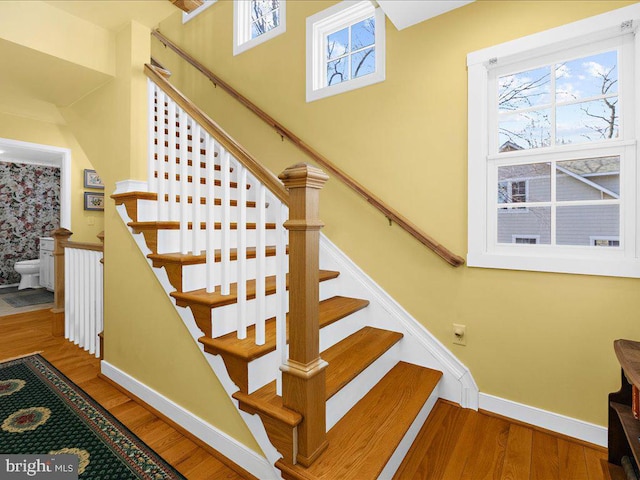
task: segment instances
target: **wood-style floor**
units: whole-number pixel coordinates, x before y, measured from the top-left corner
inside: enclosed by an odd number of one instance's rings
[[[601,461],[606,458],[606,450],[480,412],[462,409],[447,402],[439,401],[418,436],[411,451],[396,474],[395,479],[450,480],[606,480]],[[0,360],[39,351],[49,361],[94,398],[166,460],[190,480],[211,479],[240,479],[244,478],[167,423],[97,376],[99,372],[99,361],[92,356],[60,337],[50,335],[49,312],[41,310],[17,315],[0,317]]]
[[[83,389],[176,469],[190,480],[209,479],[241,479],[245,478],[232,470],[212,455],[148,410],[137,403],[107,382],[98,377],[99,369],[99,360],[62,337],[51,336],[50,313],[46,309],[20,314],[0,317],[0,360],[38,352],[75,383]]]

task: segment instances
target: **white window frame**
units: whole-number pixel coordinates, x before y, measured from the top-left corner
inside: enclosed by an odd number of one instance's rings
[[[636,138],[640,133],[640,41],[636,31],[640,23],[640,5],[636,4],[475,52],[467,56],[468,78],[468,247],[467,265],[476,267],[630,277],[640,278],[640,169],[636,167],[638,160]],[[591,53],[590,46],[620,38],[622,57],[631,61],[635,69],[627,72],[625,77],[619,72],[621,87],[620,133],[619,139],[566,146],[546,147],[534,153],[530,150],[496,153],[497,140],[489,134],[496,108],[490,84],[497,71],[512,67],[516,73],[518,64],[529,66],[539,61],[538,66],[550,63],[549,58],[558,57],[571,50]],[[497,198],[495,186],[497,182],[497,166],[544,161],[567,160],[612,155],[621,155],[621,181],[620,234],[620,247],[606,249],[590,246],[497,244]],[[633,82],[635,92],[627,87]]]
[[[182,23],[185,24],[217,2],[217,0],[204,0],[204,3],[195,9],[188,13],[183,11],[182,15]]]
[[[234,18],[233,22],[234,28],[234,37],[233,52],[234,56],[239,54],[267,41],[286,32],[286,0],[280,0],[279,6],[280,14],[280,24],[272,29],[254,38],[251,38],[251,0],[234,0]]]
[[[385,80],[385,15],[380,7],[375,7],[371,1],[354,1],[346,0],[307,18],[306,23],[306,101],[309,102],[359,88],[374,84]],[[375,22],[375,61],[376,69],[373,73],[349,80],[330,86],[326,86],[326,64],[325,60],[326,40],[328,35],[372,16],[373,14]]]

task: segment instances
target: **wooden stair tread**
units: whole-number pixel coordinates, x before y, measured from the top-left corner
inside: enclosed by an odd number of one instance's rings
[[[326,369],[326,401],[330,398],[360,373],[370,365],[394,344],[402,338],[402,334],[372,327],[365,327],[342,341],[322,352],[321,357],[329,363]],[[248,406],[253,410],[283,421],[294,418],[290,416],[293,411],[284,406],[281,397],[276,394],[276,385],[274,381],[250,394],[238,391],[232,396],[244,406]],[[201,342],[210,341],[213,339],[201,338]],[[337,299],[333,303],[339,303],[342,301]],[[289,427],[296,425],[288,422]],[[364,302],[369,303],[360,299],[359,303]],[[371,346],[366,345],[371,342]],[[341,299],[345,297],[337,297]]]
[[[357,480],[378,478],[383,469],[415,418],[435,388],[442,375],[440,372],[401,361],[327,433],[328,447],[308,469],[298,465],[291,465],[280,460],[275,464],[283,473],[285,478]]]
[[[222,306],[232,304],[237,302],[237,284],[233,283],[230,287],[230,295],[221,295],[219,285],[214,292],[207,293],[206,289],[202,289],[186,292],[172,292],[170,295],[175,298],[178,306],[201,305],[213,308]],[[269,276],[265,278],[265,294],[268,295],[276,292],[275,276]],[[319,270],[319,281],[325,281],[335,278],[340,275],[338,271]],[[255,298],[255,293],[256,283],[254,279],[246,281],[247,299],[251,299]],[[288,288],[288,274],[287,276],[287,290]]]
[[[222,353],[234,356],[249,362],[276,349],[276,327],[275,317],[266,321],[265,332],[265,345],[255,345],[255,325],[250,325],[247,330],[247,339],[238,339],[235,331],[221,337],[213,338],[203,336],[199,340],[205,347],[205,351],[212,354],[218,354]],[[321,329],[367,306],[369,301],[361,299],[337,296],[319,302],[319,324]],[[287,330],[289,316],[287,313]]]
[[[370,365],[403,337],[401,333],[370,327],[365,327],[334,345],[321,354],[321,358],[329,363],[326,372],[326,381],[327,399],[330,398]]]
[[[184,254],[183,253],[172,253],[166,253],[162,254],[154,253],[147,255],[147,258],[152,259],[154,267],[160,267],[166,264],[191,265],[198,264],[202,264],[206,263],[206,254],[195,255],[191,253]],[[256,247],[246,247],[246,258],[251,259],[256,258]],[[276,255],[276,246],[269,246],[265,247],[265,257],[271,257]],[[230,251],[230,259],[233,261],[237,260],[237,249],[233,247]],[[220,262],[222,255],[220,249],[216,249],[214,259],[215,262]]]
[[[180,222],[176,221],[150,221],[148,222],[130,222],[126,224],[133,229],[135,233],[139,233],[145,230],[180,230]],[[266,223],[265,225],[267,230],[272,230],[276,228],[276,223]],[[247,230],[253,230],[257,227],[255,223],[247,223],[246,226]],[[213,227],[217,230],[221,230],[221,222],[216,222]],[[237,223],[233,222],[229,226],[233,230],[237,230]],[[201,230],[207,229],[206,222],[201,222],[200,226]],[[188,222],[188,229],[192,229],[192,222]]]
[[[233,394],[232,397],[237,400],[243,405],[244,410],[247,406],[251,410],[258,412],[280,421],[293,428],[302,421],[302,417],[299,413],[284,407],[282,397],[276,395],[276,382],[274,381],[251,394],[247,394],[240,391]]]

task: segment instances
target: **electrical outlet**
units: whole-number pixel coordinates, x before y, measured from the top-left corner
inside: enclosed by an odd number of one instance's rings
[[[457,324],[453,324],[453,343],[459,345],[466,346],[467,341],[466,336],[466,325]]]

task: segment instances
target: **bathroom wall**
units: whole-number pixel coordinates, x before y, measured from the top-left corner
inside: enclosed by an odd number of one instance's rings
[[[60,211],[60,169],[53,167],[7,162],[0,162],[0,286],[19,282],[20,276],[14,270],[14,262],[38,258],[39,254],[39,237],[49,235],[51,231],[59,227]]]

